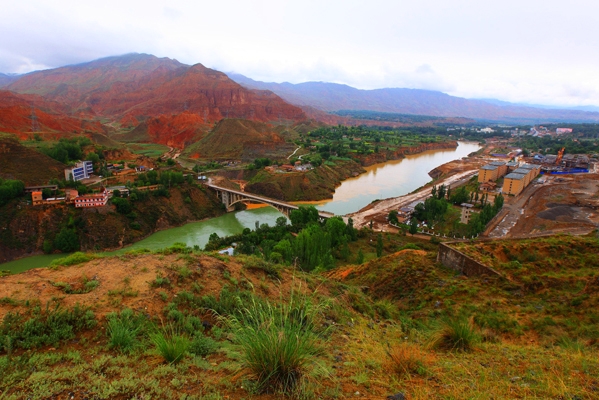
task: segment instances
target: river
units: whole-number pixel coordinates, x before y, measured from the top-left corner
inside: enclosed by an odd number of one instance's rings
[[[366,172],[356,177],[345,180],[335,191],[333,199],[315,203],[318,209],[341,215],[357,211],[374,200],[400,196],[409,193],[422,186],[431,180],[428,172],[438,166],[463,157],[481,148],[477,143],[459,142],[458,148],[450,150],[433,150],[409,156],[403,159],[365,167]],[[182,242],[190,246],[199,245],[202,249],[208,241],[208,237],[215,231],[220,237],[239,233],[245,228],[254,229],[256,223],[274,225],[276,219],[283,215],[272,207],[253,207],[247,210],[231,213],[209,220],[189,223],[183,226],[157,232],[142,240],[117,251],[102,253],[108,255],[121,254],[132,249],[147,248],[153,250],[167,247],[176,242]],[[65,255],[38,255],[0,264],[0,270],[7,270],[16,273],[30,269],[47,266],[51,261]]]

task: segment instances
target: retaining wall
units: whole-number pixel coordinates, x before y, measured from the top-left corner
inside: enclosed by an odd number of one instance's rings
[[[440,243],[439,246],[437,261],[442,263],[446,267],[453,269],[469,277],[472,276],[481,276],[486,275],[502,277],[500,273],[491,268],[486,266],[455,249],[449,246],[448,243]]]

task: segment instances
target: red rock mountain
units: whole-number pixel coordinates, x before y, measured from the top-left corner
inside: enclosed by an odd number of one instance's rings
[[[22,139],[29,138],[34,128],[44,136],[48,136],[52,138],[64,136],[65,133],[104,133],[105,129],[100,122],[86,120],[73,115],[68,106],[54,101],[49,101],[38,95],[21,95],[5,90],[0,90],[0,131],[17,134]]]
[[[24,94],[36,94],[48,99],[68,105],[73,111],[89,117],[100,117],[115,120],[126,126],[137,126],[141,123],[146,123],[149,136],[156,142],[182,147],[197,139],[194,132],[205,131],[209,124],[225,118],[238,118],[261,122],[282,121],[298,122],[307,118],[300,108],[289,104],[270,91],[247,89],[228,78],[225,74],[200,65],[188,66],[171,59],[142,54],[130,54],[125,56],[111,57],[82,64],[26,74],[6,87],[10,90]]]

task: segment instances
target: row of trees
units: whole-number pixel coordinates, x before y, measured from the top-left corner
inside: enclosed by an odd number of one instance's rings
[[[60,139],[59,142],[52,146],[42,147],[41,152],[60,162],[67,164],[72,161],[81,160],[83,157],[83,147],[93,145],[90,139],[86,137],[80,137],[78,138],[72,138],[68,139],[64,138]]]
[[[270,227],[266,224],[257,225],[255,230],[245,229],[242,234],[221,238],[216,233],[212,234],[205,249],[209,251],[214,250],[237,243],[236,252],[243,254],[252,254],[259,255],[267,260],[290,265],[295,264],[307,271],[331,269],[334,265],[335,256],[347,261],[350,255],[349,243],[358,239],[358,232],[353,226],[353,222],[350,218],[347,224],[339,217],[330,218],[323,222],[319,220],[318,212],[312,205],[294,210],[290,213],[291,226],[285,217],[278,218],[274,227]]]
[[[442,185],[438,188],[433,186],[430,197],[423,202],[416,205],[413,216],[417,220],[425,223],[430,227],[440,224],[444,221],[450,204],[458,205],[469,201],[474,203],[482,210],[478,213],[474,213],[469,222],[467,228],[468,234],[473,236],[479,234],[503,206],[504,199],[501,193],[494,197],[493,204],[488,203],[488,194],[483,194],[479,196],[479,192],[469,192],[465,186],[459,188],[452,192],[451,189]],[[388,219],[397,221],[397,213],[393,216],[390,214]],[[410,228],[411,233],[415,221],[411,221]],[[459,228],[459,223],[456,223],[454,227]]]

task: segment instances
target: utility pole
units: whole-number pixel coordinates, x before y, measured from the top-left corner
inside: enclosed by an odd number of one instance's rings
[[[37,117],[35,113],[35,109],[33,103],[31,105],[31,121],[32,125],[31,130],[33,132],[39,132],[39,126]]]

